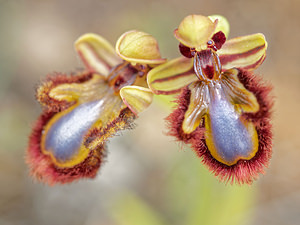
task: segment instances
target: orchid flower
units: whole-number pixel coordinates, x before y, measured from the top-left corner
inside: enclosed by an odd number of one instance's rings
[[[252,73],[264,60],[266,56],[267,43],[263,34],[259,33],[227,40],[229,32],[229,24],[225,18],[217,15],[208,17],[197,15],[190,15],[185,18],[174,32],[175,38],[180,42],[179,49],[183,57],[171,60],[151,70],[148,75],[148,84],[153,93],[168,95],[180,92],[177,98],[177,105],[175,109],[167,118],[170,135],[175,136],[178,140],[190,145],[206,166],[222,181],[241,184],[246,183],[250,184],[255,180],[268,164],[271,156],[272,140],[270,117],[270,111],[272,103],[269,93],[271,88],[263,82],[261,78]]]
[[[147,85],[146,80],[147,73],[154,67],[166,61],[161,58],[157,42],[154,37],[146,33],[134,30],[124,33],[117,41],[115,50],[103,37],[91,33],[81,36],[75,43],[75,47],[80,57],[86,66],[86,70],[73,75],[69,75],[58,73],[54,75],[49,75],[46,80],[38,87],[36,97],[43,107],[43,112],[34,126],[29,142],[26,159],[29,165],[31,174],[36,178],[51,185],[58,183],[66,183],[82,178],[94,178],[104,159],[107,139],[120,130],[130,128],[134,119],[151,104],[153,95]]]

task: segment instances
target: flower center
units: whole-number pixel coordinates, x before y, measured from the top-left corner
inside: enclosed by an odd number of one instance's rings
[[[149,70],[147,66],[139,64],[133,66],[133,65],[128,62],[124,61],[124,62],[114,67],[111,71],[109,76],[108,77],[108,82],[109,86],[113,88],[115,92],[115,93],[119,93],[120,89],[124,87],[125,86],[133,85],[139,77],[143,77],[148,71]]]
[[[215,33],[212,38],[211,40],[207,41],[206,46],[207,47],[202,50],[208,49],[211,49],[215,51],[219,50],[226,41],[226,37],[224,33],[222,31],[218,31],[220,32]],[[179,47],[180,53],[184,56],[188,58],[190,58],[194,57],[197,52],[195,48],[193,46],[192,48],[188,47],[181,43],[179,43]]]
[[[207,81],[216,80],[220,78],[221,72],[221,66],[219,58],[215,51],[211,49],[207,49],[196,53],[194,57],[194,70],[197,76],[200,80]]]

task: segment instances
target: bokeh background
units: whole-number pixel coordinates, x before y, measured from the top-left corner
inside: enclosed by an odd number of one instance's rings
[[[300,140],[299,131],[300,89],[299,62],[300,58],[299,43],[300,0],[254,0],[250,1],[234,0],[164,0],[120,0],[87,0],[83,1],[65,0],[0,0],[0,224],[7,225],[31,224],[44,225],[60,224],[65,225],[208,225],[239,225],[250,224],[293,225],[300,224]],[[163,134],[166,130],[163,119],[169,114],[170,108],[163,106],[157,98],[151,106],[136,122],[136,129],[124,132],[110,141],[107,160],[95,180],[85,180],[68,185],[51,187],[35,182],[28,175],[28,169],[23,160],[31,127],[41,110],[34,97],[35,87],[46,74],[58,71],[68,73],[83,67],[73,48],[73,43],[82,33],[91,32],[101,34],[113,44],[122,33],[131,29],[137,29],[150,33],[158,39],[162,55],[171,59],[178,56],[177,42],[173,36],[173,31],[184,17],[192,13],[206,15],[221,14],[228,18],[231,25],[231,37],[259,32],[264,33],[269,43],[267,59],[257,71],[264,79],[273,84],[276,101],[274,109],[274,152],[270,167],[266,170],[266,174],[251,186],[238,187],[219,183],[201,164],[199,160],[190,149],[173,142],[173,138]]]

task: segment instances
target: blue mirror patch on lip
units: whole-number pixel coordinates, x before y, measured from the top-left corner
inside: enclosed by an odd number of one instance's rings
[[[237,159],[243,157],[247,157],[252,153],[253,149],[252,137],[247,128],[241,121],[239,115],[235,111],[233,105],[225,99],[221,98],[211,102],[209,113],[210,117],[211,129],[214,144],[218,153],[224,161],[232,163]]]
[[[45,149],[53,154],[54,157],[61,161],[65,161],[71,159],[78,151],[82,143],[84,137],[87,132],[96,121],[98,119],[101,112],[101,108],[103,108],[104,101],[102,100],[95,101],[84,103],[76,107],[71,111],[64,115],[55,122],[48,131],[46,135],[45,142]]]

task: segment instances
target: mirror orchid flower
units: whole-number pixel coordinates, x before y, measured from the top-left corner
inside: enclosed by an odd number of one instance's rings
[[[176,137],[176,139],[190,145],[206,166],[222,181],[241,184],[250,184],[255,180],[268,164],[271,156],[272,142],[272,136],[270,118],[271,114],[272,100],[270,93],[271,87],[263,82],[261,78],[252,73],[264,60],[266,56],[267,43],[263,34],[259,33],[227,40],[229,29],[229,24],[225,18],[217,15],[208,17],[197,15],[190,15],[183,19],[178,28],[174,32],[176,39],[180,42],[179,49],[183,56],[169,61],[151,70],[148,75],[148,84],[153,93],[168,95],[181,92],[177,97],[177,105],[174,111],[166,118],[169,129],[169,134]]]
[[[83,178],[91,178],[95,177],[99,168],[103,162],[106,152],[105,144],[108,138],[114,136],[118,131],[131,127],[134,119],[151,104],[153,95],[147,85],[146,78],[147,73],[154,67],[166,61],[161,58],[157,42],[154,37],[146,33],[134,30],[125,33],[118,39],[115,49],[102,37],[91,33],[81,36],[75,43],[75,47],[80,57],[86,66],[86,70],[70,75],[59,73],[49,75],[46,79],[38,88],[36,94],[37,99],[43,107],[43,111],[34,126],[29,142],[26,158],[32,176],[39,180],[52,185],[58,183],[66,183]]]

